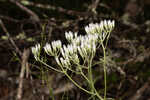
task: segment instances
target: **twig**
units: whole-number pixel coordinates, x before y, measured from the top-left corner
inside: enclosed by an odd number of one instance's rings
[[[89,7],[89,11],[90,10],[96,14],[97,12],[96,13],[96,8],[97,8],[100,1],[101,0],[93,0],[93,2],[91,6]]]
[[[0,15],[0,18],[3,19],[11,21],[17,23],[19,22],[19,20],[12,18],[8,16],[6,16]]]
[[[130,100],[139,100],[142,95],[147,88],[149,87],[149,83],[150,81],[147,82],[139,89],[137,91],[131,98],[128,99]]]
[[[25,67],[27,67],[28,63],[27,61],[29,56],[29,52],[30,54],[29,49],[25,49],[22,56],[22,61],[21,70],[19,78],[19,87],[18,88],[16,100],[21,100],[22,98],[22,94],[23,84],[23,80],[25,71]]]
[[[144,50],[144,52],[140,54],[135,57],[133,57],[127,60],[128,61],[120,62],[119,65],[123,65],[121,64],[125,65],[132,62],[133,63],[142,62],[149,57],[150,57],[150,53],[149,52],[150,48],[146,48],[148,49]]]
[[[38,16],[32,11],[31,10],[24,6],[16,0],[8,0],[11,2],[15,4],[20,8],[26,12],[30,15],[31,15],[33,19],[31,19],[37,22],[40,22],[40,20]]]
[[[1,19],[0,20],[0,24],[3,30],[6,34],[9,40],[15,49],[17,53],[18,53],[21,57],[22,53],[17,46],[13,40],[10,36],[10,35],[6,28]]]
[[[86,17],[92,15],[92,13],[88,12],[82,12],[71,10],[66,9],[61,7],[57,7],[52,5],[47,4],[49,5],[44,4],[44,5],[39,3],[35,3],[31,1],[28,1],[28,4],[25,5],[32,6],[33,6],[44,9],[49,9],[57,11],[63,13],[73,16],[82,17]]]
[[[72,89],[76,87],[71,83],[66,83],[64,86],[55,90],[54,91],[54,95],[55,95],[65,92],[72,90]]]

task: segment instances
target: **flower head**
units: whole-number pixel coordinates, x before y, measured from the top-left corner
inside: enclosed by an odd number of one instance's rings
[[[35,59],[38,60],[39,60],[40,55],[40,51],[41,47],[40,44],[36,44],[34,48],[33,46],[31,49]]]
[[[85,27],[85,32],[86,30],[87,34],[98,34],[101,39],[104,40],[107,35],[108,34],[112,31],[115,25],[114,19],[113,21],[109,20],[108,21],[106,20],[103,21],[99,22],[101,23],[96,23],[94,24],[92,23]]]
[[[53,41],[51,44],[47,43],[46,44],[44,47],[45,52],[49,55],[52,56],[57,56],[59,52],[61,47],[62,47],[62,44],[60,40],[56,40],[58,41]]]
[[[68,42],[70,43],[74,40],[73,39],[77,38],[77,33],[72,34],[74,33],[70,31],[69,32],[65,32],[65,36]]]
[[[66,68],[70,66],[71,64],[70,65],[70,60],[69,59],[65,59],[61,57],[60,58],[56,57],[55,58],[55,59],[58,65],[63,67],[67,67]]]
[[[115,25],[114,19],[113,21],[107,20],[109,21],[105,20],[103,22],[102,20],[100,24],[103,25],[103,26],[106,32],[107,31],[112,31]]]
[[[64,58],[68,58],[72,60],[73,58],[74,60],[74,58],[77,54],[77,46],[72,44],[68,44],[70,45],[65,46],[67,45],[63,45],[63,48],[61,48],[61,53],[63,57]]]
[[[55,41],[54,41],[51,43],[54,51],[56,51],[60,49],[62,45],[61,41],[59,40]]]

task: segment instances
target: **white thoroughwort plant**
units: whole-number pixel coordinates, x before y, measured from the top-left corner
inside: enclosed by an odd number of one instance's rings
[[[85,27],[85,31],[87,32],[87,35],[83,36],[81,35],[77,36],[79,35],[70,31],[65,33],[65,36],[69,44],[64,46],[60,40],[54,41],[51,44],[47,43],[46,44],[43,48],[47,55],[52,56],[55,58],[56,62],[60,68],[56,69],[56,67],[53,67],[49,65],[41,59],[40,54],[41,48],[40,44],[35,45],[35,47],[32,47],[32,53],[34,54],[35,60],[40,62],[46,66],[58,72],[60,72],[66,75],[77,87],[94,97],[96,96],[99,100],[106,100],[107,87],[106,76],[106,52],[107,42],[108,42],[111,31],[114,29],[115,23],[114,21],[108,20],[104,20],[99,23],[95,23],[95,24],[92,23]],[[99,94],[94,85],[94,81],[92,72],[93,58],[94,58],[96,53],[96,49],[101,46],[103,50],[103,56],[104,54],[103,60],[104,80],[104,95],[103,97]],[[90,89],[88,90],[81,87],[76,81],[71,78],[67,72],[68,71],[72,71],[72,72],[82,76],[88,84]],[[87,70],[87,73],[85,73],[85,71],[82,70]],[[81,62],[81,58],[82,60],[84,62]]]

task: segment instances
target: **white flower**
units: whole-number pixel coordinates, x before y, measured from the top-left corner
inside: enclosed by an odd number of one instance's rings
[[[112,31],[115,25],[114,19],[113,21],[109,20],[103,20],[105,21],[101,21],[99,24],[97,23],[94,24],[92,23],[85,27],[85,32],[86,30],[87,34],[97,34],[101,35],[103,31],[104,33],[111,32]]]
[[[55,57],[55,59],[58,65],[61,66],[63,65],[61,64],[60,61],[58,57]]]
[[[60,40],[56,40],[58,41],[53,41],[51,44],[47,43],[46,44],[44,47],[45,52],[49,55],[52,56],[57,56],[62,46],[62,44]]]
[[[65,59],[61,57],[60,56],[60,61],[62,66],[67,68],[68,67],[70,66],[70,60],[69,59]]]
[[[96,53],[96,45],[93,41],[92,45],[92,49],[93,53]]]
[[[63,49],[62,47],[61,50],[60,50],[63,58],[66,60],[67,59],[68,59],[73,62],[75,63],[79,63],[78,53],[76,52],[78,52],[77,47],[77,46],[73,44],[68,44],[70,45],[65,46],[67,45],[63,45]],[[67,61],[68,61],[69,60],[67,60]]]
[[[97,25],[97,24],[90,23],[89,25],[85,27],[85,32],[86,30],[87,34],[95,34],[96,29]]]
[[[98,35],[96,34],[87,34],[89,35],[82,36],[80,39],[81,43],[80,44],[77,48],[80,55],[81,55],[82,59],[86,59],[90,57],[96,53],[96,48],[98,37]]]
[[[84,60],[84,55],[82,50],[80,46],[77,47],[77,48],[79,52],[79,53]]]
[[[76,37],[78,38],[73,39],[72,44],[74,45],[78,45],[76,46],[80,45],[80,41],[81,43],[80,38],[81,36]]]
[[[63,45],[63,46],[60,51],[61,51],[62,56],[65,58],[67,58],[69,54],[68,47],[67,49],[66,45]]]
[[[54,53],[53,53],[51,45],[48,43],[46,43],[46,45],[44,47],[45,52],[49,55],[52,56],[54,56]]]
[[[113,21],[108,20],[108,21],[105,20],[101,22],[103,25],[105,29],[105,31],[112,31],[115,25],[114,19]]]
[[[69,32],[65,32],[65,36],[69,43],[70,42],[73,40],[73,34],[70,30]]]
[[[56,40],[58,41],[54,41],[51,43],[54,51],[56,52],[57,50],[61,48],[62,44],[60,40]]]
[[[69,57],[70,57],[75,54],[77,53],[77,49],[76,45],[71,44],[66,46],[64,44],[62,49],[61,47],[61,53],[64,58]]]
[[[109,21],[109,23],[107,23],[111,26],[112,30],[115,26],[115,21],[113,20],[114,21]]]
[[[86,42],[89,42],[91,45],[94,41],[95,44],[98,40],[98,35],[96,34],[88,34],[85,38]]]
[[[33,54],[34,54],[34,58],[37,60],[39,60],[40,54],[40,48],[41,48],[40,44],[36,44],[34,48],[33,46],[31,49]]]
[[[67,46],[70,56],[71,55],[75,53],[77,53],[77,46],[73,44],[71,44]]]
[[[67,40],[67,41],[71,43],[73,40],[73,39],[77,38],[77,33],[78,32],[74,33],[70,31],[69,32],[65,32],[65,36]]]

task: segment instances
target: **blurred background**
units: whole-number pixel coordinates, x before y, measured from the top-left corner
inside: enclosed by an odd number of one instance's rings
[[[64,33],[67,31],[77,32],[84,35],[85,33],[84,27],[90,23],[97,23],[105,19],[115,20],[115,28],[111,34],[109,43],[108,44],[108,64],[109,68],[107,74],[107,82],[108,88],[107,93],[107,97],[112,98],[115,100],[150,100],[150,31],[150,15],[149,11],[150,7],[150,0],[0,0],[0,100],[87,100],[90,96],[79,89],[72,84],[64,75],[55,72],[49,69],[49,71],[41,67],[43,66],[35,61],[30,49],[33,46],[38,43],[44,44],[51,41],[60,39],[65,43]],[[103,74],[99,75],[95,74],[96,82],[95,87],[101,91],[103,91],[104,84],[103,83]],[[78,76],[74,76],[74,79],[78,81],[80,85],[86,88],[86,85]],[[55,65],[53,59],[50,59],[51,63]],[[95,67],[93,73],[98,73]]]

